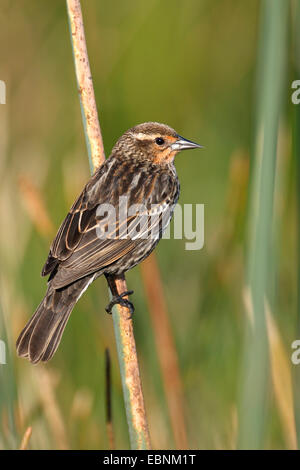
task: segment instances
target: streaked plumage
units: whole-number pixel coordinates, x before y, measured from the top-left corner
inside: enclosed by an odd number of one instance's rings
[[[175,154],[185,148],[194,148],[199,146],[183,139],[170,127],[156,123],[144,123],[129,130],[120,138],[114,147],[110,156],[92,176],[61,225],[53,242],[46,262],[42,271],[43,276],[49,275],[48,287],[45,297],[30,320],[21,333],[17,341],[17,351],[20,356],[28,358],[31,362],[46,361],[52,357],[58,346],[67,321],[76,302],[91,282],[101,275],[122,274],[136,265],[149,255],[159,240],[172,215],[173,209],[179,197],[179,184],[173,161]],[[129,206],[143,203],[148,217],[154,204],[160,216],[148,218],[158,237],[137,238],[133,240],[130,236],[137,224],[137,217],[133,216],[127,218],[128,235],[124,238],[124,224],[118,209],[121,196],[127,196]],[[97,216],[98,206],[108,203],[116,208],[116,222],[104,238],[99,239],[99,229],[105,230],[103,218]]]

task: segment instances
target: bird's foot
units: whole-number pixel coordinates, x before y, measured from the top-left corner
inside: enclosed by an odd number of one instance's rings
[[[113,296],[111,300],[105,309],[108,314],[112,314],[112,309],[114,305],[118,304],[120,305],[128,308],[130,312],[130,317],[131,319],[134,312],[134,307],[133,303],[123,297],[133,294],[134,291],[130,290],[131,291],[126,291],[118,295]]]

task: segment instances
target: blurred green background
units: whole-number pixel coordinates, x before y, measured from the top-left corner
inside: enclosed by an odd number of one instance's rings
[[[107,156],[119,136],[131,126],[146,121],[164,122],[175,128],[180,134],[205,146],[204,150],[179,154],[175,162],[182,189],[180,203],[205,204],[205,245],[201,251],[185,251],[185,240],[162,240],[156,251],[181,371],[189,448],[231,449],[237,447],[242,422],[242,447],[247,447],[247,426],[253,426],[242,413],[245,408],[245,382],[250,396],[246,409],[252,414],[251,394],[257,383],[255,376],[248,383],[244,349],[253,347],[244,338],[251,314],[247,294],[247,262],[251,239],[250,188],[255,187],[254,159],[257,152],[262,97],[260,93],[266,59],[264,48],[272,15],[270,1],[200,0],[101,1],[89,0],[82,3],[87,44],[102,132]],[[108,448],[105,419],[104,349],[109,346],[112,359],[113,421],[116,448],[128,448],[129,443],[112,321],[104,311],[108,298],[106,282],[102,277],[91,286],[75,308],[58,351],[50,364],[36,367],[16,357],[14,345],[17,335],[44,295],[46,283],[40,274],[53,235],[68,210],[89,177],[89,168],[76,85],[65,1],[2,0],[0,8],[0,79],[6,82],[6,105],[0,105],[0,247],[1,263],[0,286],[0,338],[7,343],[7,365],[0,365],[0,448],[18,448],[26,428],[32,426],[29,449],[71,448],[75,449]],[[299,395],[292,395],[292,378],[297,372],[290,360],[291,344],[297,337],[297,220],[297,141],[297,107],[291,104],[291,81],[297,79],[296,40],[298,2],[285,1],[286,7],[281,26],[288,32],[281,56],[285,62],[279,94],[280,107],[272,234],[272,255],[265,260],[269,271],[269,298],[271,321],[267,323],[268,347],[267,373],[261,387],[266,397],[262,422],[254,423],[261,434],[259,448],[291,448],[296,446],[295,416]],[[154,448],[175,448],[151,322],[139,267],[127,274],[128,287],[134,289],[134,324],[151,439]],[[29,206],[35,192],[41,197],[50,221],[42,220],[38,205]],[[274,0],[275,7],[282,8],[281,0]],[[41,221],[40,227],[34,222],[37,215]],[[272,75],[269,87],[272,94]]]

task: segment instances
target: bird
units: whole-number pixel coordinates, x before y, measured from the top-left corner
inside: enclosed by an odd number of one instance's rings
[[[99,276],[104,274],[110,286],[113,276],[122,275],[145,259],[154,249],[171,219],[174,208],[179,198],[180,186],[174,163],[174,158],[178,152],[187,149],[202,148],[202,146],[182,137],[172,128],[167,125],[155,122],[147,122],[132,127],[121,136],[113,148],[110,155],[94,173],[73,205],[62,223],[51,245],[47,259],[42,270],[42,276],[49,276],[45,296],[17,339],[16,346],[18,356],[26,358],[33,364],[50,360],[58,348],[62,335],[70,315],[75,305],[88,286]],[[110,314],[113,305],[118,303],[126,306],[133,312],[133,304],[123,297],[130,295],[134,291],[127,291],[120,294],[115,293],[106,309]],[[114,216],[105,217],[105,207],[113,210]],[[126,201],[127,212],[121,208],[120,201]],[[138,205],[139,211],[131,210]]]

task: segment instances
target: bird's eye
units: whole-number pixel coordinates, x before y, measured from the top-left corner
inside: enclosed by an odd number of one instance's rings
[[[163,138],[159,137],[155,139],[156,144],[159,145],[163,145],[165,142]]]

